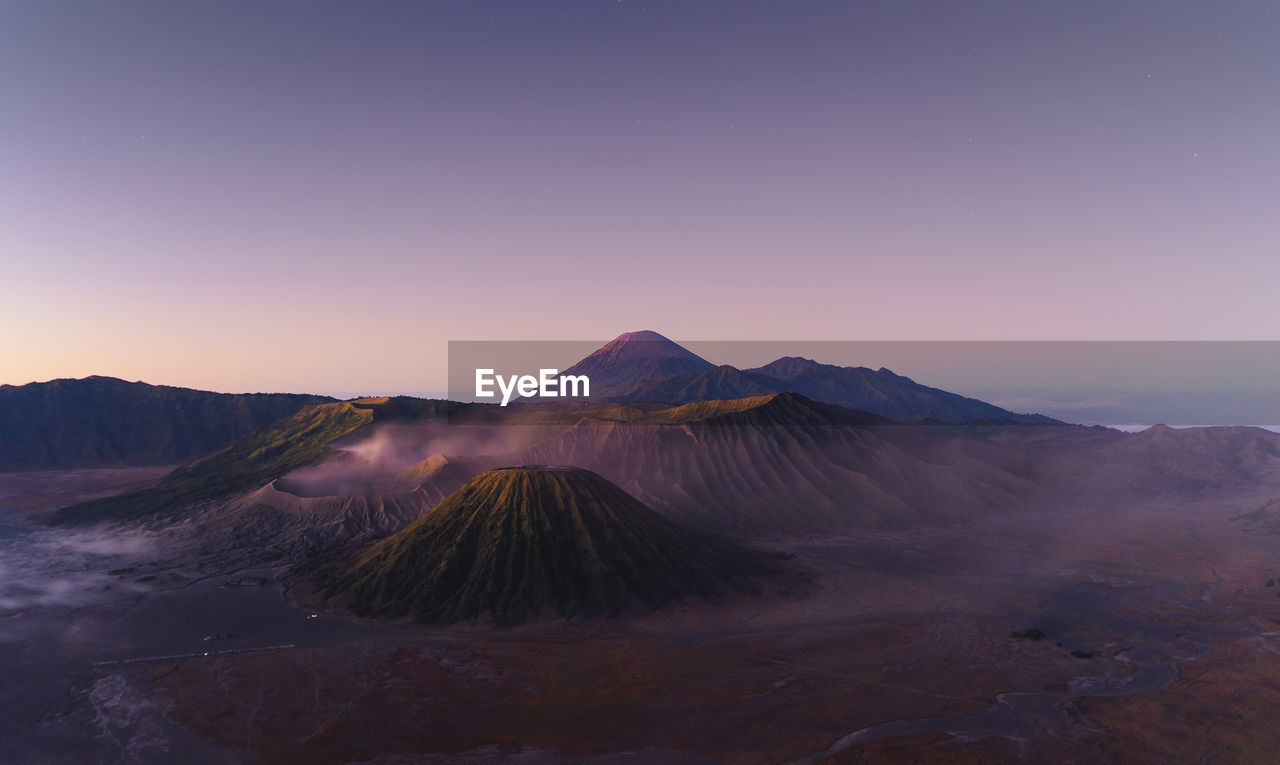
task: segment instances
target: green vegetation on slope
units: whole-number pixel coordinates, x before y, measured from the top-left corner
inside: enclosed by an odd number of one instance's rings
[[[135,518],[259,487],[296,469],[319,462],[332,454],[328,443],[374,420],[373,409],[356,403],[342,402],[307,407],[294,415],[256,432],[212,454],[174,470],[152,485],[135,491],[73,505],[54,512],[54,523],[78,523]]]
[[[662,517],[598,474],[575,468],[518,467],[492,470],[476,477],[408,528],[370,547],[346,551],[312,565],[306,572],[325,596],[337,598],[358,614],[393,618],[405,616],[428,622],[491,618],[497,624],[512,624],[540,616],[615,615],[631,606],[654,608],[689,595],[713,600],[727,588],[750,589],[748,576],[768,571],[755,555],[724,541],[692,534]]]

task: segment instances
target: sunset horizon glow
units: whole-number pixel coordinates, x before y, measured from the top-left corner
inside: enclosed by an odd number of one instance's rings
[[[1277,208],[1280,6],[1244,3],[934,4],[621,3],[339,4],[14,2],[0,9],[0,281],[0,384],[98,375],[223,391],[442,391],[449,340],[583,340],[651,327],[677,340],[1270,340],[1278,337],[1270,290],[1280,277],[1274,212]]]

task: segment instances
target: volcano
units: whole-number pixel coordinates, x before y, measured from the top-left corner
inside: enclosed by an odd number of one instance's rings
[[[564,375],[588,375],[597,396],[630,388],[638,382],[675,375],[715,370],[715,365],[656,332],[645,330],[622,334],[564,371]]]
[[[371,546],[337,555],[313,567],[309,575],[321,593],[361,615],[438,622],[491,619],[495,624],[508,625],[542,617],[612,616],[634,608],[649,610],[692,596],[713,602],[729,590],[752,590],[751,576],[769,571],[754,553],[717,538],[696,535],[669,521],[591,470],[563,467],[522,466],[489,470],[473,479],[408,528]]]
[[[742,370],[729,365],[718,366],[652,330],[624,333],[563,372],[567,375],[586,375],[590,378],[593,401],[678,404],[765,396],[784,392],[797,393],[815,401],[872,413],[901,422],[930,420],[942,423],[1003,422],[1018,424],[1063,424],[1045,415],[1012,412],[993,404],[924,385],[884,368],[842,367],[799,357],[783,357],[761,367]]]

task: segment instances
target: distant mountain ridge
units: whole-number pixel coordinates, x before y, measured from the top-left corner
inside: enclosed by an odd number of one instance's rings
[[[126,381],[110,377],[94,376],[81,379],[61,379],[18,386],[0,385],[0,470],[8,471],[175,463],[204,455],[299,411],[304,406],[333,400],[323,396],[278,393],[228,394]]]
[[[251,433],[297,413],[305,406],[336,401],[326,396],[281,393],[225,394],[95,376],[81,379],[61,379],[18,386],[0,384],[0,471],[58,469],[179,463],[214,452]],[[679,404],[758,397],[787,392],[900,421],[932,420],[952,424],[979,421],[1026,423],[1056,422],[1042,415],[1014,413],[991,404],[920,384],[886,370],[834,366],[796,357],[785,357],[759,368],[743,370],[727,365],[718,366],[653,331],[626,332],[563,372],[591,378],[593,400],[624,403],[656,402]]]
[[[776,380],[787,389],[819,401],[871,412],[899,421],[930,419],[948,423],[1006,420],[1017,423],[1034,424],[1054,423],[1058,421],[1044,415],[1016,413],[986,402],[917,383],[910,378],[897,374],[886,368],[872,370],[866,367],[841,367],[797,357],[784,357],[762,367],[747,370],[748,374]]]
[[[1003,421],[1021,424],[1043,424],[1059,422],[1045,415],[1016,413],[983,401],[920,384],[885,368],[874,370],[864,367],[841,367],[798,357],[784,357],[761,367],[743,370],[727,365],[717,366],[653,331],[643,331],[623,334],[570,368],[566,373],[590,375],[593,387],[593,399],[624,402],[658,402],[675,404],[761,396],[786,392],[797,393],[818,402],[833,404],[904,422],[928,420],[951,424],[980,421]]]
[[[1156,497],[1168,492],[1205,491],[1252,485],[1280,494],[1280,434],[1253,428],[1218,428],[1195,431],[1155,429],[1145,435],[1071,425],[1028,427],[1002,422],[974,424],[900,423],[788,392],[742,399],[670,405],[586,404],[570,407],[508,407],[408,399],[372,399],[316,405],[176,470],[148,487],[63,508],[50,521],[72,524],[138,519],[169,513],[220,529],[209,534],[253,535],[284,551],[318,550],[398,531],[482,471],[504,465],[572,465],[598,474],[659,514],[688,528],[734,535],[764,533],[825,533],[849,529],[899,528],[980,513]],[[454,435],[422,452],[427,459],[405,466],[375,465],[358,454],[334,451],[339,439],[349,447],[412,431]],[[365,462],[365,474],[352,473],[343,466]]]

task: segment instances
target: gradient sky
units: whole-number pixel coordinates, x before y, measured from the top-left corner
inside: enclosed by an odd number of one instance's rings
[[[6,0],[0,17],[0,383],[100,374],[219,390],[400,391],[443,390],[447,340],[604,338],[648,327],[678,339],[1275,339],[1280,336],[1280,146],[1280,5],[1273,2],[603,2],[78,2]]]

